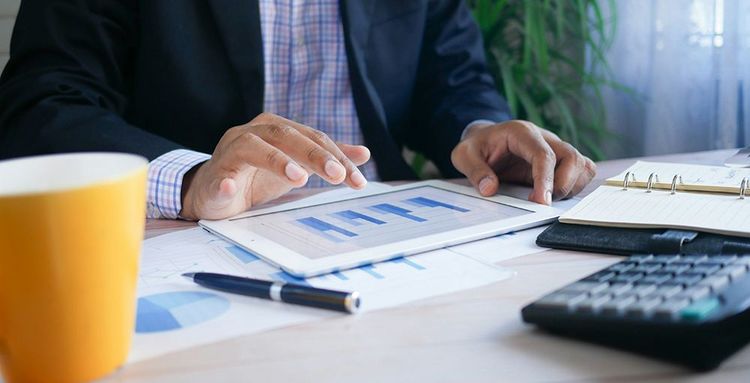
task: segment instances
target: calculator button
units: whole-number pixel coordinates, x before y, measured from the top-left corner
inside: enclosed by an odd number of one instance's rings
[[[733,263],[736,264],[746,265],[746,266],[750,267],[750,255],[744,255],[746,256],[741,256],[736,259],[735,259]]]
[[[717,255],[709,257],[708,256],[708,261],[711,262],[719,263],[723,264],[727,264],[731,263],[737,259],[737,255]]]
[[[622,295],[620,294],[626,293],[632,289],[633,288],[633,284],[623,283],[612,283],[607,289],[602,291],[603,294],[609,294],[615,296]]]
[[[662,272],[675,274],[679,274],[688,270],[691,268],[691,264],[679,263],[672,263],[663,267],[660,271]]]
[[[683,291],[682,285],[660,285],[653,293],[653,295],[657,295],[663,298],[667,299],[672,297],[678,294]]]
[[[589,294],[574,292],[556,292],[545,296],[533,304],[541,308],[552,309],[568,309],[577,303],[587,298]]]
[[[672,300],[668,300],[662,303],[654,309],[653,314],[654,318],[663,319],[675,319],[680,311],[691,303],[686,299],[674,299]]]
[[[702,275],[685,273],[676,276],[670,280],[665,282],[665,284],[678,285],[684,285],[689,286],[694,284],[698,282],[702,279]]]
[[[706,278],[699,283],[699,285],[710,287],[713,292],[717,292],[721,290],[729,284],[729,277],[725,275],[714,275]]]
[[[668,273],[664,273],[658,272],[660,273],[656,273],[650,274],[639,280],[637,283],[642,284],[661,284],[672,278],[672,275]]]
[[[714,298],[708,298],[695,302],[684,308],[680,311],[680,315],[683,319],[688,320],[701,320],[707,317],[715,310],[720,307],[720,302],[717,298],[713,297]]]
[[[639,263],[648,260],[653,259],[653,255],[647,254],[643,254],[645,255],[634,255],[630,256],[627,260],[632,262],[636,262]]]
[[[594,294],[606,289],[610,285],[607,283],[594,282],[586,281],[579,281],[566,286],[559,291],[564,292],[572,292],[589,293]]]
[[[606,294],[598,294],[589,297],[576,303],[573,308],[576,312],[585,313],[591,313],[595,312],[604,304],[610,301],[611,297]]]
[[[616,273],[609,271],[604,270],[606,271],[601,271],[593,274],[583,279],[583,281],[592,282],[605,282],[611,279],[616,276]]]
[[[626,315],[632,317],[646,317],[650,315],[653,309],[661,304],[663,300],[657,297],[646,299],[642,299],[628,306],[625,312]]]
[[[662,264],[658,263],[644,262],[639,265],[631,270],[629,271],[633,272],[650,273],[654,272],[658,270],[662,267]]]
[[[694,266],[695,265],[691,262],[689,262],[680,260],[672,263],[669,265],[677,265],[690,268]]]
[[[736,281],[745,275],[747,271],[746,267],[743,265],[732,264],[727,266],[724,268],[716,272],[716,275],[725,275],[729,276],[732,281]]]
[[[650,285],[637,285],[629,291],[628,290],[627,295],[633,295],[638,297],[642,297],[647,295],[655,291],[656,289],[656,285],[652,285],[648,284]]]
[[[636,265],[637,267],[637,263],[623,261],[623,262],[618,263],[613,265],[606,269],[609,271],[616,272],[624,272],[633,269]]]
[[[677,299],[686,299],[692,301],[697,301],[705,298],[709,296],[711,292],[710,287],[699,285],[697,285],[684,290],[678,294],[677,294],[672,298]]]
[[[686,255],[681,257],[679,261],[682,262],[686,262],[696,264],[705,261],[708,257],[705,255]]]
[[[704,262],[692,268],[689,272],[695,274],[709,275],[717,271],[721,268],[721,264],[712,264],[706,263]]]
[[[614,298],[611,300],[603,304],[600,309],[603,314],[614,315],[620,314],[626,308],[631,304],[636,302],[636,297],[632,295],[623,295]]]
[[[615,283],[631,283],[636,281],[642,278],[644,274],[640,273],[628,272],[624,272],[611,279],[610,282]]]
[[[677,255],[658,255],[653,257],[653,261],[664,263],[670,263],[678,260],[681,258]]]

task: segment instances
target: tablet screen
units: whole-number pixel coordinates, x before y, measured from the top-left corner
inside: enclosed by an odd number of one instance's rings
[[[422,186],[358,198],[230,220],[246,229],[259,234],[295,252],[311,259],[316,259],[420,237],[533,213],[532,211],[431,186]]]

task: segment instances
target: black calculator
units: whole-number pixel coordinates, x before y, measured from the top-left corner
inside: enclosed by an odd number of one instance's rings
[[[554,333],[636,352],[677,362],[699,370],[711,370],[747,343],[750,335],[750,255],[633,255],[620,262],[568,285],[545,296],[522,309],[523,320]]]

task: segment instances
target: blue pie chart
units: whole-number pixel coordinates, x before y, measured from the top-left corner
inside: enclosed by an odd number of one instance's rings
[[[229,310],[230,302],[225,298],[211,293],[196,291],[180,291],[178,292],[168,292],[145,296],[138,298],[136,322],[136,333],[151,333],[175,330],[191,326],[217,318]]]

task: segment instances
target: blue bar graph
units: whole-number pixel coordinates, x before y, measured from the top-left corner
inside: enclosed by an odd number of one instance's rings
[[[356,220],[363,220],[374,224],[381,225],[387,223],[383,221],[351,210],[346,210],[344,211],[337,212],[332,215],[341,218],[347,222],[357,225],[360,223]]]
[[[308,286],[311,286],[305,279],[296,277],[283,271],[281,271],[271,275],[271,278],[274,280]]]
[[[341,272],[340,271],[336,271],[332,273],[332,275],[343,281],[349,280],[349,278]]]
[[[406,200],[406,202],[419,206],[428,207],[441,207],[449,209],[460,212],[469,212],[470,210],[453,205],[423,197],[417,197],[411,198]]]
[[[401,258],[397,258],[392,260],[393,263],[403,263],[417,270],[424,270],[427,268],[409,259],[402,257]]]
[[[428,220],[411,214],[410,215],[411,211],[388,203],[385,203],[372,206],[370,208],[381,213],[392,214],[418,222],[424,222]]]
[[[253,254],[235,245],[227,246],[226,249],[228,251],[236,258],[240,261],[246,264],[255,261],[259,260],[259,258]]]
[[[357,234],[342,228],[313,217],[305,217],[307,218],[297,219],[297,223],[298,222],[320,233],[325,238],[336,242],[340,242],[341,240],[333,236],[327,235],[326,231],[333,231],[348,237],[356,237]]]
[[[372,265],[367,265],[359,268],[361,270],[365,272],[373,277],[377,279],[385,279],[385,276],[375,271],[374,270],[374,266]]]

